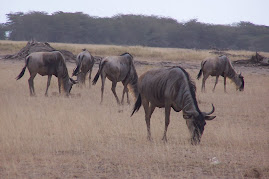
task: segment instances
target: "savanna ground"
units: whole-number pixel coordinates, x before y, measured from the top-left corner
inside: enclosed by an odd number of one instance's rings
[[[135,60],[146,61],[154,65],[135,65],[139,76],[146,71],[166,63],[159,63],[164,61],[182,65],[189,72],[197,87],[197,97],[201,111],[210,111],[212,102],[216,109],[214,113],[217,117],[212,121],[208,121],[200,145],[194,146],[189,143],[189,132],[181,113],[171,112],[171,119],[167,135],[169,142],[165,143],[161,140],[164,129],[164,109],[156,109],[151,119],[152,143],[146,140],[146,127],[143,107],[131,117],[130,116],[134,102],[132,97],[131,105],[118,106],[111,90],[111,83],[107,78],[105,87],[104,102],[100,106],[100,79],[95,86],[90,87],[87,80],[85,88],[74,86],[71,92],[71,97],[58,96],[57,78],[53,77],[49,92],[49,97],[44,96],[47,78],[37,75],[34,81],[37,97],[30,97],[27,79],[29,75],[28,70],[22,78],[16,82],[15,77],[20,73],[25,61],[11,60],[0,60],[0,178],[159,178],[259,178],[269,178],[269,117],[268,113],[269,105],[269,68],[234,67],[241,71],[245,78],[245,92],[237,92],[233,83],[227,83],[227,94],[223,90],[223,78],[220,79],[215,92],[211,92],[216,78],[208,78],[206,85],[206,93],[201,93],[201,81],[195,79],[200,67],[200,63],[203,58],[212,55],[206,50],[201,51],[178,49],[168,49],[140,47],[101,46],[65,44],[51,44],[77,53],[86,46],[93,54],[102,56],[119,54],[128,51],[134,55]],[[9,54],[21,48],[19,42],[9,42],[13,48],[9,48],[2,41],[0,45],[0,55]],[[122,84],[118,83],[117,92],[120,98],[122,93]],[[70,75],[75,66],[72,62],[67,64]],[[237,51],[236,54],[253,54],[254,52]],[[96,64],[92,76],[96,74],[98,68]],[[215,156],[218,161],[215,163],[211,161]],[[269,56],[267,52],[264,56]]]

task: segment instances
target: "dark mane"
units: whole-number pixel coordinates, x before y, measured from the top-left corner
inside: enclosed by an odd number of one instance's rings
[[[193,99],[194,103],[195,106],[198,112],[201,113],[200,108],[199,110],[198,104],[196,98],[196,87],[195,83],[190,77],[189,73],[184,70],[186,69],[183,69],[183,68],[179,66],[176,66],[172,68],[180,68],[183,72],[187,78],[190,89],[191,95]]]
[[[130,53],[126,52],[120,55],[121,56],[127,55],[127,54],[131,56],[132,59],[133,57]]]

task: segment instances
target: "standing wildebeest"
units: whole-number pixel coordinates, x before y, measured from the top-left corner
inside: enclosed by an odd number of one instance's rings
[[[197,76],[198,81],[202,74],[203,73],[202,87],[202,91],[205,91],[205,82],[209,75],[214,76],[216,76],[216,79],[215,84],[213,90],[214,92],[217,82],[218,84],[218,79],[220,75],[224,77],[224,90],[226,93],[226,77],[230,78],[236,85],[236,90],[243,91],[244,89],[244,79],[242,75],[236,73],[229,59],[225,56],[218,56],[220,57],[212,58],[208,58],[201,62],[201,68]]]
[[[154,69],[147,72],[140,76],[138,82],[138,87],[139,95],[136,102],[133,110],[132,115],[137,111],[138,111],[142,103],[144,108],[148,134],[147,139],[152,140],[151,136],[150,127],[150,120],[151,116],[154,111],[155,107],[165,108],[165,128],[163,138],[164,141],[167,141],[166,133],[170,120],[170,115],[171,107],[177,112],[183,111],[183,118],[186,119],[186,123],[191,134],[191,144],[198,144],[202,135],[206,124],[205,120],[212,120],[217,116],[208,116],[214,112],[214,107],[212,103],[213,108],[211,112],[207,113],[200,111],[196,98],[196,89],[195,84],[191,80],[188,73],[184,69],[180,67],[171,67],[169,68]]]
[[[36,52],[32,53],[26,57],[25,61],[25,65],[21,72],[16,78],[17,80],[21,78],[24,75],[26,67],[28,68],[30,74],[30,78],[28,80],[30,92],[30,95],[35,95],[34,85],[33,81],[37,73],[43,76],[48,75],[47,87],[46,90],[45,94],[47,97],[48,93],[48,87],[49,87],[52,75],[53,75],[59,78],[58,79],[59,93],[61,93],[61,88],[62,86],[67,95],[69,95],[70,91],[71,91],[72,85],[76,83],[73,79],[69,77],[68,72],[66,65],[65,60],[62,54],[58,51],[55,51],[51,52]]]
[[[113,81],[112,82],[112,87],[111,89],[116,99],[118,104],[120,104],[120,102],[115,90],[117,82],[121,81],[124,87],[122,97],[121,104],[123,104],[124,99],[124,95],[126,92],[127,96],[127,101],[128,105],[130,103],[129,98],[127,85],[129,85],[130,84],[136,98],[138,93],[137,88],[137,81],[138,77],[134,65],[133,61],[133,57],[131,54],[127,53],[123,53],[122,55],[118,56],[110,56],[105,58],[101,61],[99,65],[99,69],[92,83],[95,85],[98,79],[100,74],[101,74],[102,83],[101,92],[101,104],[103,100],[103,95],[106,76],[109,80]]]
[[[86,74],[89,72],[89,84],[91,87],[91,75],[93,66],[95,62],[94,58],[87,49],[83,49],[83,51],[77,55],[76,62],[77,67],[75,69],[73,72],[72,76],[77,76],[78,83],[81,84],[85,85]]]

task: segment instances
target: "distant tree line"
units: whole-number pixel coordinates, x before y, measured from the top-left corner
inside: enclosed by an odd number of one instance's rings
[[[15,13],[7,14],[8,22],[4,24],[0,24],[0,39],[18,40],[17,41],[34,39],[39,41],[48,42],[80,43],[101,44],[132,45],[137,45],[157,47],[170,47],[185,48],[208,49],[212,48],[242,50],[265,51],[269,51],[269,26],[256,25],[249,22],[241,22],[230,25],[217,25],[207,24],[199,22],[195,19],[182,23],[170,18],[154,16],[134,15],[117,15],[110,18],[103,18],[91,16],[80,12],[74,13],[56,12],[50,15],[45,12],[32,12],[26,13],[19,12]]]

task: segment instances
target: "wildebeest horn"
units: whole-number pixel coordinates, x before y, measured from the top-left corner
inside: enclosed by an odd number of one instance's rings
[[[74,84],[77,84],[78,82],[78,81],[71,78],[70,77],[70,81]]]
[[[204,112],[203,113],[204,116],[211,115],[215,110],[215,108],[213,104],[212,105],[212,111],[208,113]]]

